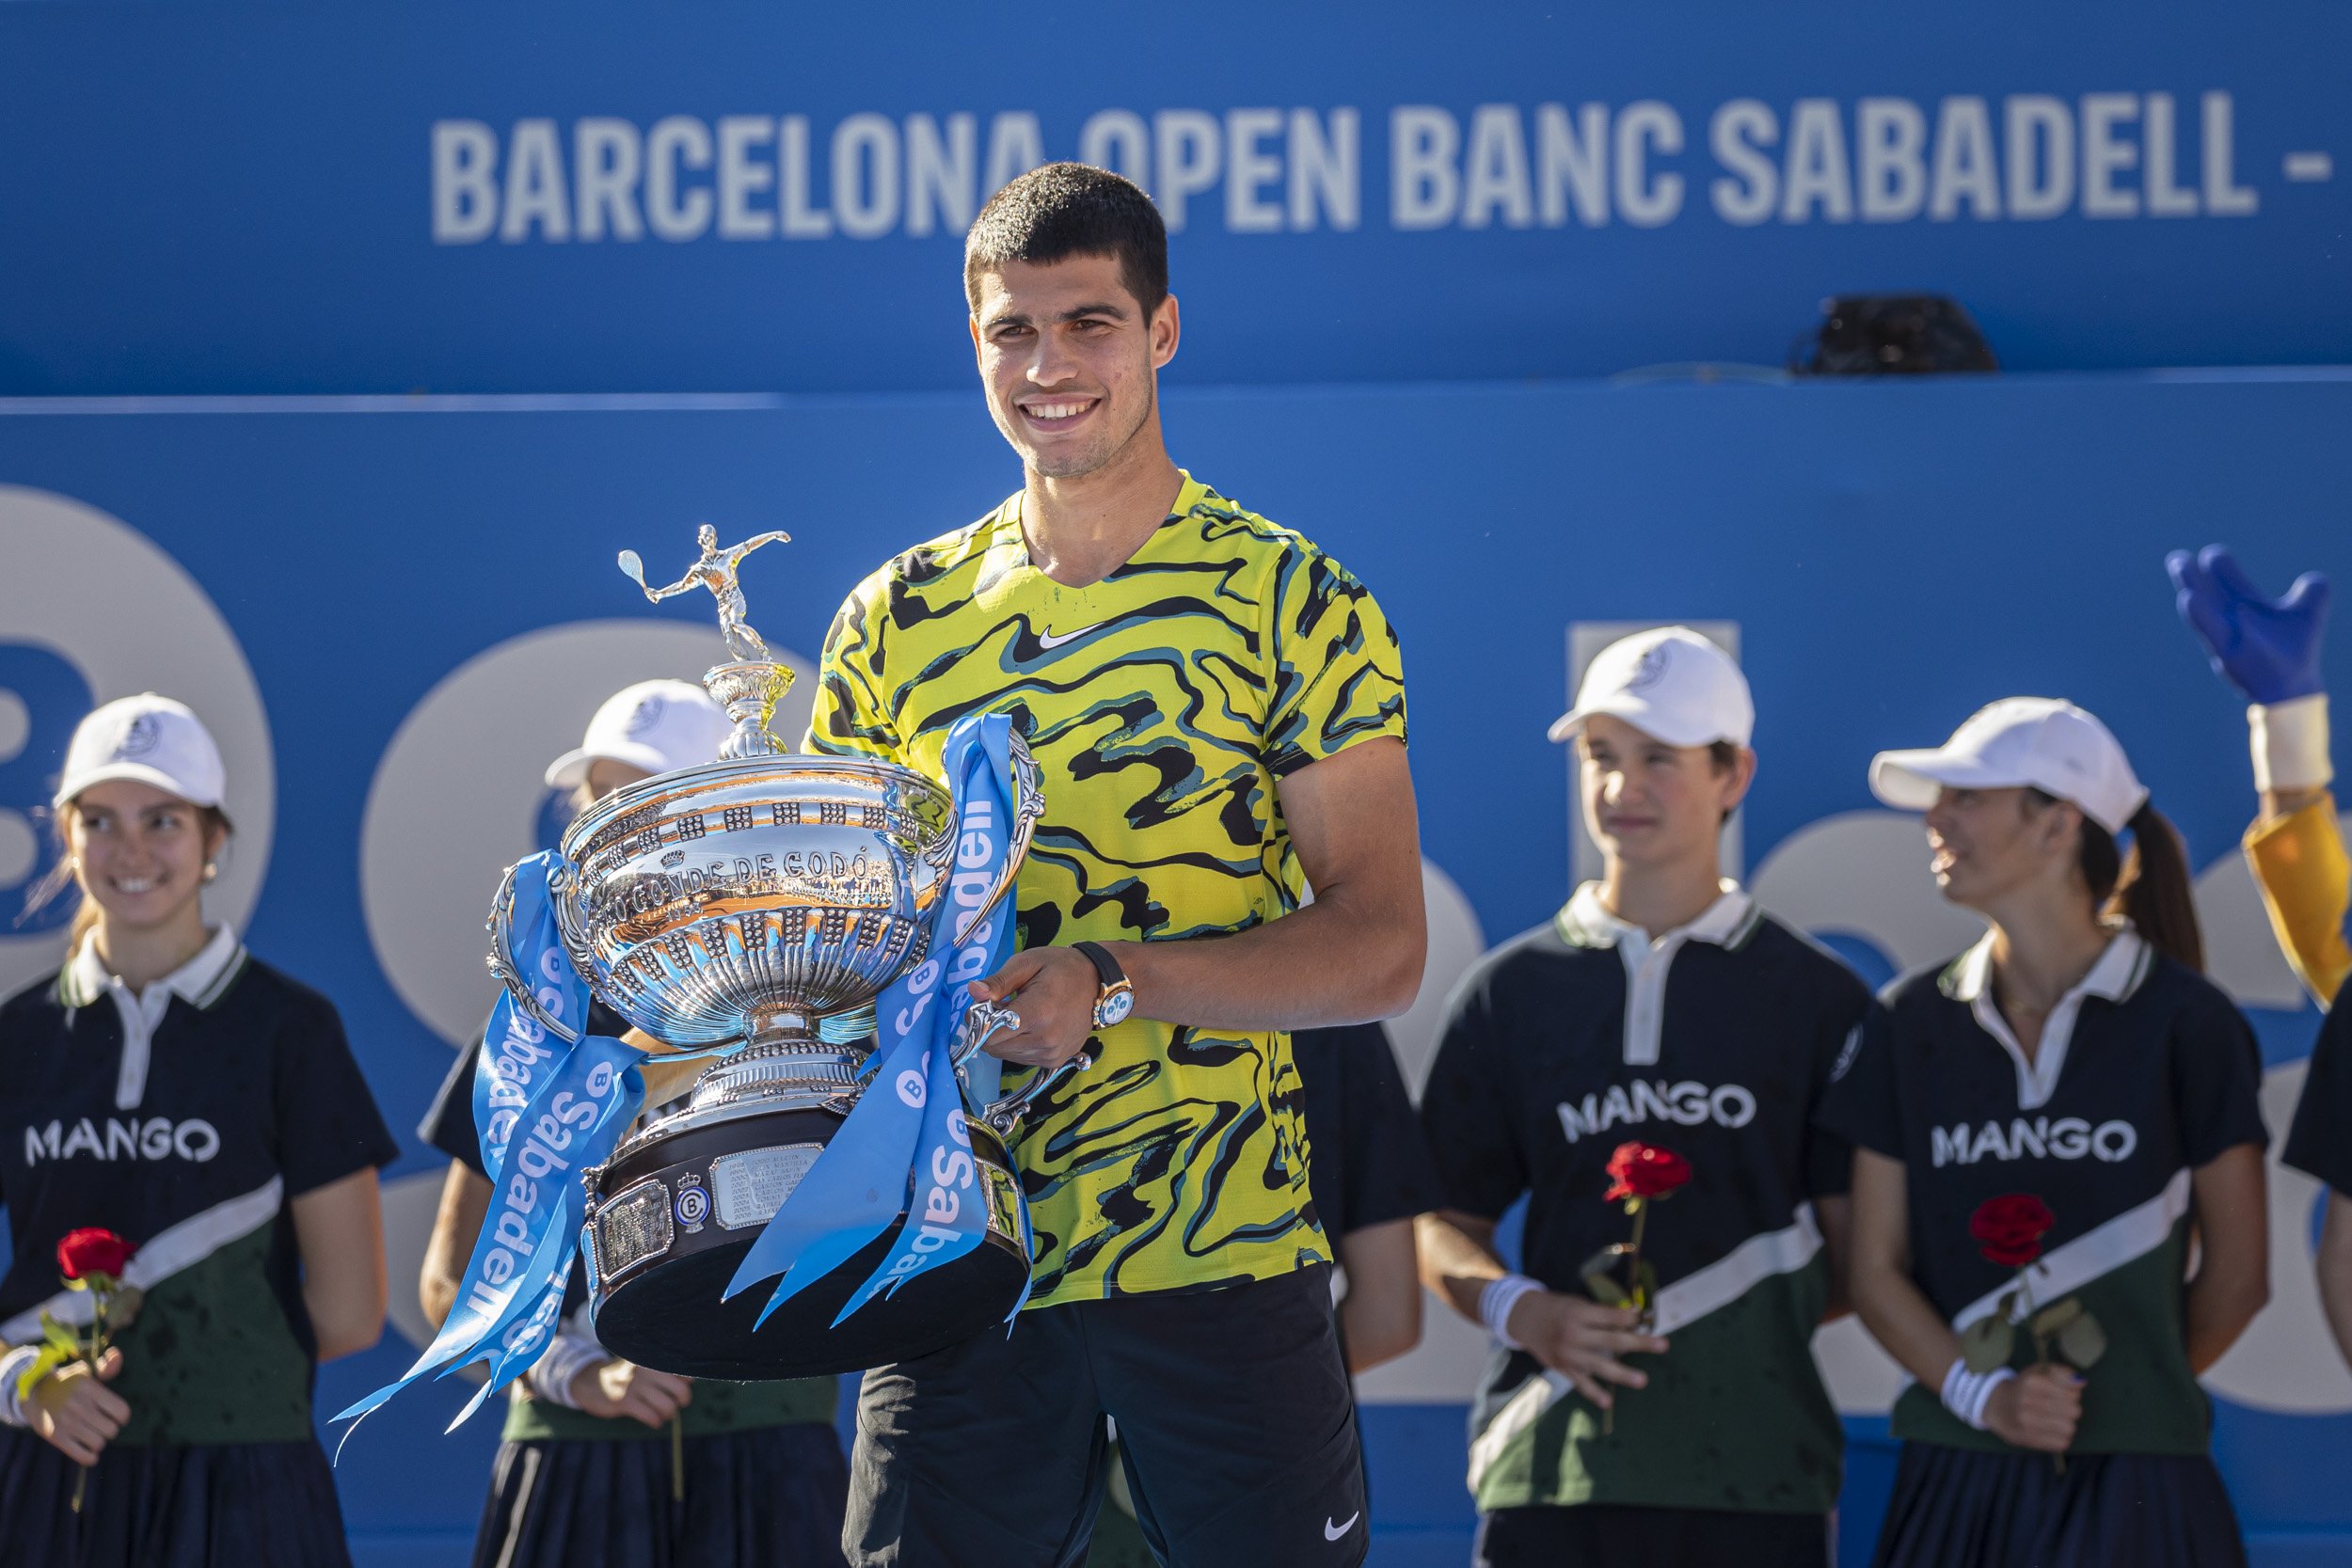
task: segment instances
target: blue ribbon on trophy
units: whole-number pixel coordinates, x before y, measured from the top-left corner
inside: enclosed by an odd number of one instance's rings
[[[763,1280],[783,1275],[759,1317],[762,1323],[784,1302],[853,1256],[905,1213],[908,1218],[897,1247],[844,1307],[835,1323],[904,1281],[970,1251],[985,1235],[986,1206],[977,1181],[955,1051],[969,1003],[968,984],[994,972],[1010,953],[1014,912],[1009,899],[977,921],[1005,864],[1014,824],[1009,719],[1002,715],[967,715],[951,728],[942,756],[956,822],[955,868],[947,895],[933,905],[927,958],[880,994],[873,1088],[860,1098],[835,1136],[752,1245],[723,1293],[729,1299]],[[989,1097],[996,1063],[975,1052],[965,1070],[976,1092]]]
[[[549,1343],[577,1252],[585,1199],[578,1173],[608,1159],[642,1101],[641,1051],[615,1038],[583,1035],[568,1043],[525,1012],[505,993],[494,1007],[477,1063],[474,1101],[480,1147],[492,1189],[491,1207],[440,1333],[401,1378],[358,1401],[332,1418],[356,1422],[429,1371],[441,1378],[479,1360],[490,1363],[490,1377],[450,1425],[452,1430],[534,1362]],[[546,1014],[558,1021],[585,1020],[588,990],[564,955],[547,886],[552,856],[543,853],[519,863],[513,873],[512,953]]]

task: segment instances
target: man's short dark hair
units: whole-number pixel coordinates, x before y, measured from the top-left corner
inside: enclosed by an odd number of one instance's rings
[[[1046,164],[1011,181],[989,198],[967,234],[964,275],[968,302],[977,313],[981,277],[1012,261],[1045,265],[1079,255],[1108,256],[1120,263],[1123,283],[1149,320],[1168,294],[1166,228],[1151,198],[1134,182],[1115,173],[1076,162]]]

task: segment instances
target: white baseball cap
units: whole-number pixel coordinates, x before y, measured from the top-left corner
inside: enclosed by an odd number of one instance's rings
[[[605,701],[591,718],[581,746],[559,757],[546,769],[545,784],[553,789],[582,784],[596,760],[614,760],[658,774],[713,761],[733,727],[723,711],[700,686],[677,679],[659,679],[630,685]]]
[[[1721,740],[1746,746],[1754,730],[1754,705],[1747,681],[1734,661],[1718,645],[1688,626],[1671,626],[1631,635],[1608,645],[1593,657],[1581,683],[1574,707],[1549,726],[1549,738],[1556,742],[1570,739],[1596,713],[1615,716],[1655,738],[1678,747],[1706,745]]]
[[[123,779],[142,781],[199,807],[220,807],[225,797],[225,768],[217,745],[201,721],[184,704],[150,692],[108,702],[87,715],[75,728],[68,746],[64,768],[53,803],[61,808],[96,783]]]
[[[2030,786],[2072,802],[2111,833],[2121,833],[2149,797],[2117,739],[2094,715],[2062,699],[2012,697],[1992,703],[1967,719],[1940,749],[1887,751],[1874,756],[1869,774],[1872,791],[1883,802],[1899,810],[1924,811],[1933,804],[1942,787],[1990,788]]]

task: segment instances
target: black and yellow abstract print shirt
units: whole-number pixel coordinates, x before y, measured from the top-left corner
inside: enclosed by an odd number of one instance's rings
[[[1062,587],[1029,562],[1016,495],[980,521],[904,553],[865,580],[843,606],[827,638],[808,751],[890,759],[938,779],[948,728],[969,711],[1006,712],[1023,732],[1043,773],[1044,812],[1017,889],[1021,944],[1178,940],[1242,931],[1297,909],[1305,887],[1275,790],[1279,778],[1363,740],[1406,735],[1406,708],[1397,640],[1369,591],[1309,541],[1233,504],[1187,475],[1169,517],[1124,565],[1089,588]],[[1269,1278],[1330,1256],[1310,1197],[1299,1085],[1286,1034],[1200,1029],[1136,1018],[1100,1034],[1101,1059],[1034,1117],[1017,1152],[1038,1237],[1034,1306]]]

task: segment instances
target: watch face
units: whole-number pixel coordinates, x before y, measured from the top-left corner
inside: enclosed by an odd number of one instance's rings
[[[1123,989],[1100,1000],[1095,1010],[1095,1024],[1105,1028],[1117,1025],[1126,1020],[1133,1010],[1134,1003],[1132,991]]]

